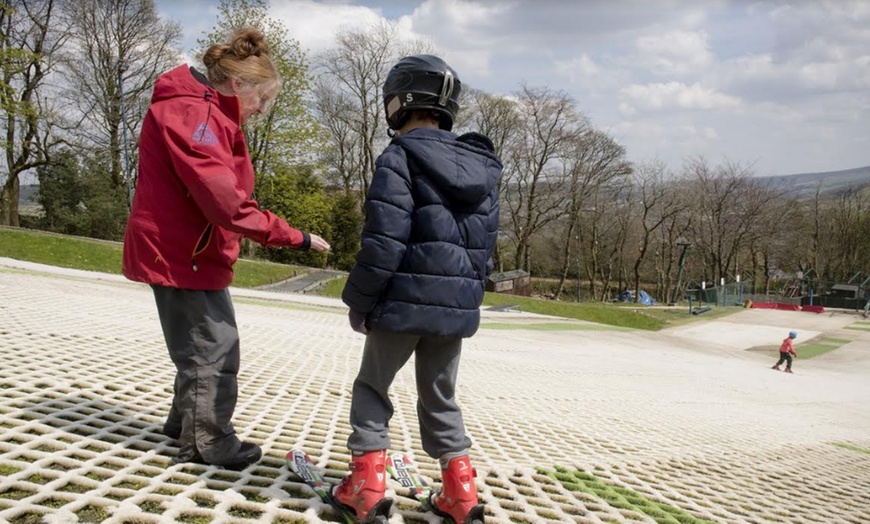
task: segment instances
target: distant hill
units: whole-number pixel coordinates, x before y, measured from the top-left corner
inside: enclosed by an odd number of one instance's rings
[[[857,187],[870,185],[870,165],[846,170],[816,173],[806,173],[777,176],[759,177],[760,180],[764,180],[787,190],[790,195],[800,197],[812,197],[818,188],[824,193],[830,193],[850,187]]]

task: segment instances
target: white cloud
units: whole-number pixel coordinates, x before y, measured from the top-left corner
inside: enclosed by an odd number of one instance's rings
[[[633,84],[619,91],[624,101],[639,109],[655,111],[668,110],[706,110],[731,109],[739,107],[741,103],[738,98],[702,86],[698,83],[687,85],[680,82],[670,82],[643,85]]]
[[[599,93],[603,91],[612,91],[631,81],[631,73],[621,67],[614,67],[610,65],[597,63],[590,55],[584,53],[579,56],[568,60],[554,60],[553,69],[556,74],[567,78],[571,84],[582,87],[593,93]]]
[[[269,15],[284,22],[290,33],[312,55],[334,46],[336,33],[344,28],[362,29],[387,18],[396,24],[402,38],[423,38],[458,71],[464,83],[496,94],[510,94],[524,84],[566,91],[597,128],[616,132],[632,158],[655,156],[678,165],[682,157],[695,154],[716,158],[726,155],[750,162],[760,159],[759,168],[768,174],[853,167],[870,164],[870,132],[866,126],[870,113],[870,0],[779,1],[682,0],[586,0],[579,2],[497,0],[270,0]],[[190,0],[195,10],[176,0],[156,0],[162,11],[178,15],[188,39],[192,27],[209,29],[214,23],[212,0]]]
[[[627,118],[636,115],[638,112],[636,108],[630,104],[626,102],[620,102],[618,106],[618,110],[621,115]]]
[[[317,2],[313,0],[273,0],[270,4],[269,15],[283,23],[287,28],[290,36],[300,42],[301,47],[311,54],[319,53],[335,45],[335,35],[342,30],[363,28],[374,24],[383,19],[379,11],[368,7],[343,4]]]
[[[703,70],[713,62],[713,57],[709,49],[708,36],[704,31],[690,31],[678,30],[659,34],[647,35],[638,37],[635,42],[638,64],[642,67],[658,75],[673,76],[682,76]]]
[[[408,14],[391,19],[398,31],[398,38],[406,40],[419,39],[432,41],[438,53],[459,72],[461,79],[468,76],[463,73],[473,71],[476,76],[489,76],[492,72],[490,66],[494,49],[499,49],[492,42],[503,36],[486,29],[487,21],[498,13],[509,9],[507,5],[488,6],[455,0],[428,0],[421,3]],[[366,28],[387,20],[382,9],[340,2],[320,2],[312,0],[272,0],[269,14],[284,23],[292,37],[299,41],[301,46],[313,56],[334,46],[336,34],[344,30]]]
[[[416,7],[410,15],[403,17],[412,32],[419,35],[426,35],[434,44],[438,53],[460,73],[460,78],[487,78],[493,76],[492,63],[493,56],[505,50],[504,38],[508,36],[498,32],[497,21],[507,14],[514,6],[509,3],[500,3],[489,5],[484,3],[454,0],[426,0]]]
[[[499,34],[486,30],[493,29],[492,24],[499,16],[509,11],[512,6],[508,3],[501,5],[486,5],[481,3],[455,0],[426,0],[417,7],[410,16],[414,27],[420,32],[429,34],[434,33],[442,37],[450,37],[459,39],[466,43],[486,43]]]

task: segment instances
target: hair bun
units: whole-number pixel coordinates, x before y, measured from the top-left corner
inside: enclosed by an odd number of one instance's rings
[[[250,56],[268,56],[270,51],[264,35],[259,29],[250,26],[237,29],[230,37],[230,48],[232,53],[236,55],[239,59],[244,59]]]
[[[223,85],[229,78],[237,78],[248,84],[256,84],[271,83],[270,89],[276,90],[280,88],[281,81],[280,76],[269,54],[270,48],[263,33],[258,28],[251,26],[243,26],[231,32],[223,43],[215,44],[209,47],[202,56],[202,61],[208,71],[208,78],[211,84],[216,86]]]

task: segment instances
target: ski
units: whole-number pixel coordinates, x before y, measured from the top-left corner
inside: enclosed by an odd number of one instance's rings
[[[395,452],[388,455],[387,459],[386,468],[390,476],[402,486],[410,490],[412,496],[428,508],[428,499],[431,491],[431,487],[422,476],[413,461],[406,455],[400,452]]]
[[[392,506],[392,499],[384,498],[372,507],[364,522],[357,518],[356,513],[336,500],[332,495],[332,489],[333,485],[324,478],[307,453],[300,450],[292,450],[286,454],[285,459],[290,469],[306,483],[320,498],[324,502],[328,504],[342,517],[346,524],[387,524]]]
[[[330,505],[342,517],[346,524],[357,524],[357,519],[355,514],[342,506],[332,498],[331,494],[332,484],[325,480],[318,469],[316,467],[308,454],[300,450],[292,450],[286,454],[286,461],[290,469],[306,483],[320,498],[324,502]]]

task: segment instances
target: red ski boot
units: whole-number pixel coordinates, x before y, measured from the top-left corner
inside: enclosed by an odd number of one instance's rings
[[[773,365],[771,369],[778,370],[779,372],[780,368],[779,365]]]
[[[382,522],[386,523],[390,515],[392,500],[384,497],[386,485],[386,472],[385,468],[386,450],[364,452],[359,455],[355,451],[349,465],[350,473],[342,479],[341,483],[333,489],[332,496],[337,502],[353,510],[356,514],[360,522],[371,523]]]
[[[786,368],[785,372],[787,373],[791,373],[789,374],[793,373],[791,369],[790,368]]]
[[[478,503],[477,491],[474,481],[476,474],[470,463],[469,457],[465,455],[451,459],[446,469],[442,469],[442,489],[429,495],[429,504],[435,513],[445,518],[449,517],[457,524],[482,524],[484,520],[484,506]]]

